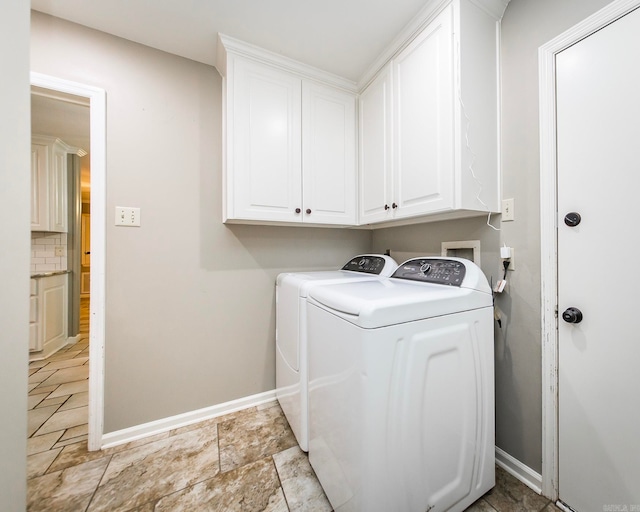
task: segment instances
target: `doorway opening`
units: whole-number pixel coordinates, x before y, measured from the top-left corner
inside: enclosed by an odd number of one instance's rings
[[[105,311],[105,253],[106,222],[105,218],[106,184],[106,94],[104,90],[91,86],[32,72],[31,77],[31,87],[39,93],[39,97],[48,97],[64,102],[88,105],[89,115],[88,170],[85,174],[85,192],[89,191],[90,205],[83,208],[90,211],[90,217],[85,219],[85,251],[90,253],[90,260],[80,254],[82,247],[82,167],[79,161],[76,175],[78,190],[74,196],[79,203],[75,211],[78,215],[75,258],[78,277],[75,281],[78,297],[77,306],[71,307],[71,319],[76,312],[78,337],[82,335],[81,329],[88,331],[89,343],[89,364],[87,444],[90,451],[101,449],[103,430]],[[90,263],[90,275],[84,279],[90,283],[88,288],[90,301],[86,295],[87,288],[84,282],[85,302],[81,296],[83,263]],[[86,314],[81,323],[81,306]]]

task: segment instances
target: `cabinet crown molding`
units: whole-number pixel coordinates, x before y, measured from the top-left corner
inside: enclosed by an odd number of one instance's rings
[[[216,61],[216,67],[224,78],[227,74],[227,54],[229,53],[251,59],[296,74],[300,76],[354,93],[357,92],[357,84],[350,80],[281,55],[223,34],[218,33],[218,51]]]
[[[446,7],[451,4],[460,4],[460,2],[467,2],[474,5],[495,19],[496,23],[500,22],[510,0],[430,0],[426,4],[418,13],[400,32],[379,56],[362,76],[358,82],[358,90],[362,91],[374,78],[381,69],[415,38],[417,34],[421,31]]]
[[[57,137],[35,134],[32,137],[32,142],[44,144],[49,145],[58,144],[66,153],[75,154],[81,157],[88,155],[87,151],[81,148],[72,146],[69,145]]]

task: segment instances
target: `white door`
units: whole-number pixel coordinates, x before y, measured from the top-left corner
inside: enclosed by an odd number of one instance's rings
[[[558,279],[559,307],[558,331],[559,383],[559,498],[574,510],[581,512],[611,510],[640,510],[640,329],[637,322],[640,286],[640,272],[636,269],[640,240],[639,216],[636,209],[640,188],[640,10],[636,10],[557,55],[558,205]],[[570,307],[578,308],[584,317],[580,323],[569,323],[571,313],[562,314]],[[565,223],[565,214],[580,213],[580,223],[572,227]]]

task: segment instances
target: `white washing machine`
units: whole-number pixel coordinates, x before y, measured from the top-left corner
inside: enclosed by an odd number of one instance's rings
[[[388,512],[462,511],[495,485],[493,313],[491,290],[481,270],[470,261],[456,258],[425,258],[404,262],[389,279],[324,286],[310,290],[308,299],[309,365],[309,460],[335,511]]]
[[[306,302],[309,289],[321,285],[387,278],[397,269],[397,262],[387,255],[360,255],[351,259],[339,270],[280,274],[277,278],[276,287],[276,395],[299,444],[304,451],[308,451],[308,374],[307,351]]]

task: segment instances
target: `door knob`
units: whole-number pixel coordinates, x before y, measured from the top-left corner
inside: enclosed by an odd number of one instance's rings
[[[579,213],[575,212],[570,212],[565,215],[564,220],[565,224],[570,227],[574,227],[581,223],[581,217]]]
[[[569,307],[562,313],[562,317],[565,322],[570,323],[579,323],[583,320],[583,315],[581,311],[577,308],[573,307]]]
[[[395,209],[399,206],[394,202],[393,204],[392,202],[392,208]]]
[[[306,214],[308,214],[308,215],[312,213],[312,210],[310,209],[306,209]]]
[[[388,210],[390,208],[388,204],[385,204],[384,207],[385,210]]]
[[[300,208],[296,208],[295,211],[296,214],[298,214],[302,211],[301,210]]]

